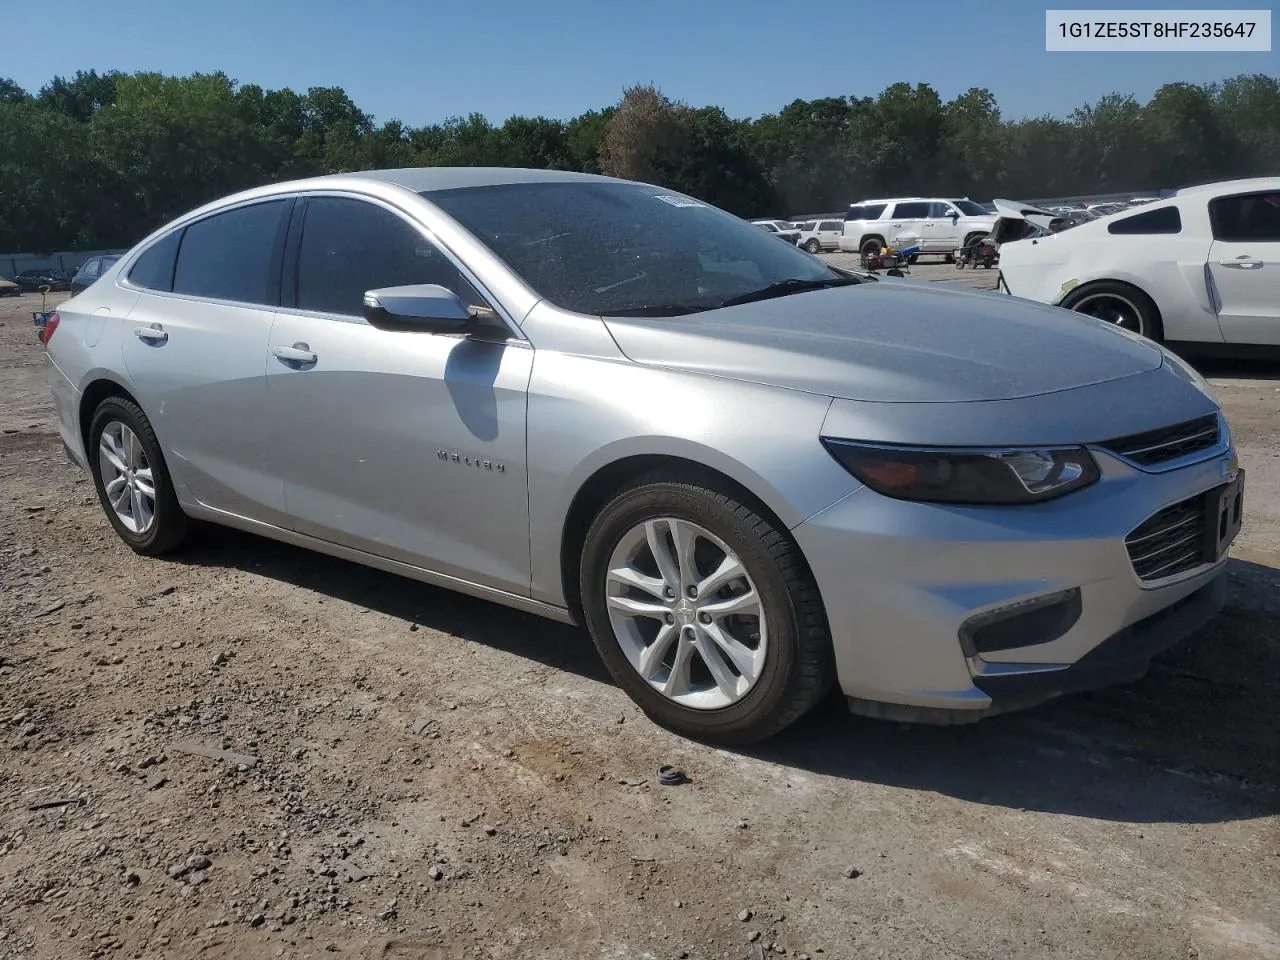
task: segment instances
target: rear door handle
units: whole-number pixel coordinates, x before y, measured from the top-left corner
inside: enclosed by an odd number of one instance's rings
[[[312,352],[306,343],[299,342],[291,346],[278,345],[274,351],[276,357],[283,361],[304,364],[314,364],[318,359],[316,354]]]
[[[1255,269],[1263,267],[1263,261],[1254,259],[1242,258],[1243,259],[1225,260],[1219,261],[1220,265],[1231,268],[1246,269]]]
[[[168,334],[158,322],[146,327],[139,327],[135,328],[135,336],[142,341],[152,343],[162,343],[167,342]]]

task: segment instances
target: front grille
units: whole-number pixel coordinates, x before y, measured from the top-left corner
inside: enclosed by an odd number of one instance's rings
[[[1192,569],[1204,563],[1204,523],[1206,495],[1202,494],[1170,506],[1154,514],[1127,536],[1125,542],[1131,563],[1138,577],[1144,581],[1152,581],[1169,577]]]
[[[1154,466],[1180,459],[1189,455],[1216,447],[1220,441],[1220,426],[1217,414],[1211,414],[1206,416],[1167,427],[1101,442],[1097,446],[1140,466]]]

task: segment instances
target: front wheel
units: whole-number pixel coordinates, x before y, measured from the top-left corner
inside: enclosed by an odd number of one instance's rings
[[[830,640],[818,590],[798,548],[780,528],[741,500],[698,477],[654,473],[621,492],[598,514],[587,535],[580,570],[581,597],[587,624],[598,651],[616,681],[656,723],[695,739],[732,746],[755,742],[776,733],[808,711],[830,687],[833,675]]]
[[[94,413],[88,435],[87,460],[98,497],[109,521],[119,536],[137,553],[154,556],[173,551],[187,539],[192,524],[179,504],[156,437],[148,419],[137,405],[121,397],[110,397],[102,402]]]

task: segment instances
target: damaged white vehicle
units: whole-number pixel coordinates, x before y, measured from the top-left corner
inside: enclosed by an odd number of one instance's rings
[[[1057,214],[1010,200],[994,201],[1001,216],[991,234],[999,249],[1000,289],[1012,295],[1083,312],[1154,340],[1186,345],[1196,349],[1229,351],[1237,345],[1280,345],[1280,177],[1223,182],[1181,189],[1171,197],[1072,227]]]

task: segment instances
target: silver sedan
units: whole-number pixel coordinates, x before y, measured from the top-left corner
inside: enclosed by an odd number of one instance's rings
[[[91,474],[108,521],[131,549],[151,556],[182,547],[196,518],[238,528],[586,627],[614,678],[656,722],[706,741],[741,744],[775,734],[837,686],[856,712],[911,721],[960,722],[1142,674],[1152,656],[1202,625],[1223,603],[1225,553],[1240,524],[1243,480],[1219,406],[1198,374],[1164,349],[1092,318],[1001,296],[843,272],[702,201],[650,185],[570,173],[497,169],[405,169],[327,177],[254,189],[192,211],[145,239],[41,328],[62,437],[70,456]]]

